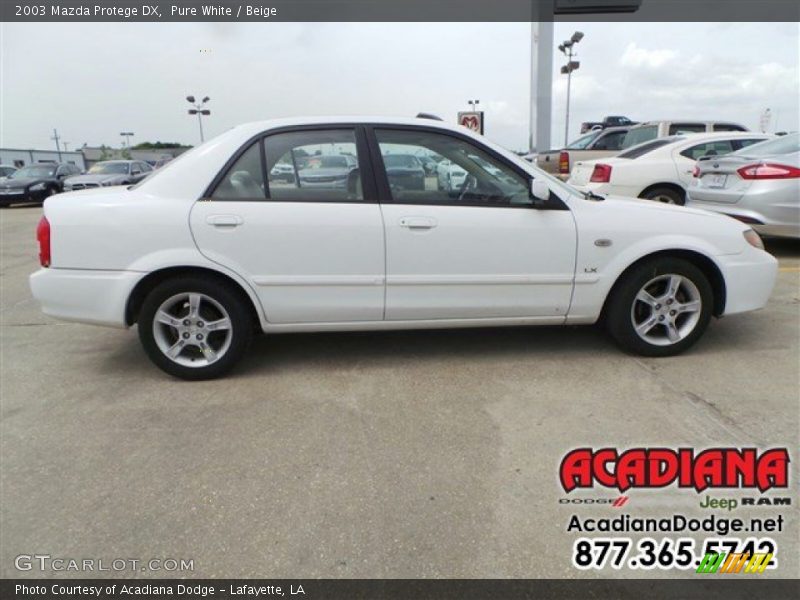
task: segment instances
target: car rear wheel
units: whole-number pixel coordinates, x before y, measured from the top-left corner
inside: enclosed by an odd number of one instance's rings
[[[641,196],[642,198],[668,204],[672,204],[682,206],[685,204],[685,195],[677,190],[666,187],[660,187],[648,191]]]
[[[211,379],[225,374],[242,358],[252,338],[253,324],[248,307],[230,287],[218,281],[187,277],[164,282],[154,288],[145,298],[138,320],[139,337],[148,356],[157,366],[170,375],[189,380]]]
[[[655,259],[642,264],[627,274],[615,287],[609,300],[607,326],[612,336],[622,348],[630,352],[646,356],[668,356],[678,354],[693,345],[703,333],[710,321],[713,303],[713,293],[710,283],[702,271],[689,262],[681,259],[664,257]]]

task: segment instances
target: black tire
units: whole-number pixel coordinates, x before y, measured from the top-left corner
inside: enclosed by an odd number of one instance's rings
[[[254,326],[251,312],[241,297],[228,284],[212,278],[206,279],[193,276],[185,276],[163,282],[149,292],[142,305],[138,320],[139,337],[145,351],[154,364],[170,375],[187,380],[204,380],[220,377],[232,369],[244,355],[252,339]],[[156,314],[165,302],[178,296],[196,294],[206,298],[200,306],[198,319],[191,329],[190,338],[196,333],[205,333],[205,340],[211,348],[213,336],[230,333],[230,339],[221,355],[209,364],[201,364],[208,359],[200,349],[187,344],[177,359],[187,363],[197,362],[200,366],[180,364],[165,354],[159,344],[168,341],[167,336],[173,336],[173,341],[178,341],[188,330],[181,335],[176,327],[158,324],[162,328],[157,335],[154,321]],[[217,318],[226,316],[218,307],[226,311],[230,324],[229,330],[214,332],[201,329]],[[171,314],[179,316],[181,301],[177,300],[177,312]],[[179,317],[182,326],[185,322],[184,317]]]
[[[641,195],[641,198],[661,202],[667,204],[672,204],[680,206],[685,205],[685,194],[673,188],[667,187],[658,187],[651,189]]]
[[[703,334],[712,316],[713,302],[713,291],[710,283],[702,271],[690,262],[679,258],[661,257],[644,262],[625,274],[614,286],[608,300],[605,323],[608,331],[621,348],[630,353],[652,357],[671,356],[681,353],[693,345]],[[694,287],[686,283],[682,283],[675,299],[667,306],[668,290],[664,290],[665,295],[654,295],[653,300],[666,299],[653,307],[636,298],[645,286],[655,294],[661,285],[668,287],[670,275],[676,275],[689,281]],[[700,303],[699,311],[679,313],[674,317],[670,315],[670,307],[686,307],[694,301],[693,294]],[[661,345],[649,341],[637,332],[635,322],[645,327],[650,323],[655,319],[655,324],[646,335],[650,339],[660,338]],[[672,318],[677,326],[672,330],[680,336],[685,330],[685,335],[677,341],[670,341],[668,322]],[[666,310],[666,314],[658,313]]]

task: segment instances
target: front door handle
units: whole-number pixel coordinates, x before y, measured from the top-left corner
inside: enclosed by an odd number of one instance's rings
[[[222,228],[229,227],[236,227],[243,224],[243,220],[239,215],[219,214],[217,215],[209,215],[206,220],[207,223],[213,226]]]
[[[435,219],[428,217],[402,217],[399,222],[400,226],[413,230],[422,230],[431,229],[437,226],[437,222]]]

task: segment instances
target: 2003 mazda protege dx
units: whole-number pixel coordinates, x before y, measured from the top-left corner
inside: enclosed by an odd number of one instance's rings
[[[242,357],[256,328],[268,333],[317,331],[546,324],[592,324],[602,316],[612,336],[628,351],[650,356],[672,355],[686,349],[700,337],[712,317],[759,309],[769,300],[778,265],[749,227],[725,216],[640,200],[584,196],[511,153],[462,128],[425,119],[315,118],[263,122],[239,126],[191,151],[133,187],[66,193],[47,199],[38,232],[42,268],[31,276],[31,286],[46,315],[122,328],[136,324],[146,353],[165,372],[191,380],[221,376]],[[386,166],[392,154],[451,162],[467,172],[460,186],[442,186],[435,175],[421,182]]]

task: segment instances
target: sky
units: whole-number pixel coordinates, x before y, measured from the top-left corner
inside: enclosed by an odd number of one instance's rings
[[[133,143],[161,140],[195,144],[200,140],[196,118],[188,116],[185,95],[209,96],[211,115],[203,122],[207,139],[243,122],[279,117],[307,115],[375,115],[412,116],[424,110],[455,122],[457,111],[468,110],[467,99],[478,99],[485,114],[487,137],[514,151],[528,148],[531,28],[529,23],[4,23],[0,24],[0,148],[53,148],[53,127],[72,150],[84,144],[121,146],[120,131],[133,131]],[[757,130],[762,112],[769,107],[773,115],[770,130],[791,131],[800,129],[800,23],[556,23],[554,44],[569,38],[576,29],[586,34],[576,48],[580,67],[572,77],[569,139],[577,138],[581,121],[601,119],[605,115],[624,115],[638,121],[667,118],[731,120]],[[554,52],[552,147],[563,145],[567,78],[558,72],[564,56]]]

